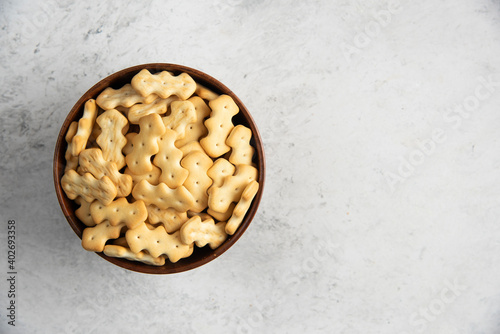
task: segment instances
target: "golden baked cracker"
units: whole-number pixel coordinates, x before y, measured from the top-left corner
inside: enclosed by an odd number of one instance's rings
[[[192,217],[196,216],[200,217],[202,221],[209,219],[213,219],[214,218],[207,213],[203,212],[188,211],[187,214],[187,216],[190,218],[194,218]]]
[[[125,155],[129,154],[132,152],[133,148],[133,138],[138,134],[134,132],[130,132],[124,135],[127,141],[125,146],[123,147],[122,152]]]
[[[208,190],[209,198],[208,204],[211,209],[218,212],[226,212],[229,208],[230,203],[239,201],[242,193],[247,185],[252,181],[257,179],[258,172],[255,167],[248,165],[237,165],[235,175],[225,177],[224,182],[221,187],[215,187],[213,186]]]
[[[250,141],[252,137],[252,130],[242,125],[236,125],[231,132],[226,140],[226,144],[231,147],[231,154],[228,160],[235,165],[244,164],[251,165],[255,149],[250,145]]]
[[[104,160],[102,150],[94,147],[81,152],[79,158],[80,165],[83,172],[88,172],[98,179],[100,179],[104,176],[108,176],[115,185],[117,189],[117,197],[126,197],[132,192],[133,181],[131,176],[126,174],[121,174],[118,169],[115,162]]]
[[[111,257],[122,258],[129,260],[134,261],[142,262],[149,265],[159,266],[163,266],[165,263],[165,258],[160,256],[156,258],[142,251],[137,253],[132,252],[129,248],[117,245],[106,245],[103,250],[104,254]]]
[[[232,236],[240,225],[244,217],[250,206],[253,199],[257,193],[259,188],[259,185],[257,181],[251,181],[245,188],[241,196],[240,201],[236,205],[234,209],[231,218],[227,222],[225,229],[226,233]]]
[[[223,158],[218,158],[214,163],[207,172],[207,174],[213,181],[213,187],[219,187],[223,184],[225,177],[233,175],[235,171],[236,167],[227,160]]]
[[[128,108],[137,103],[151,103],[158,97],[154,94],[143,96],[134,89],[131,84],[125,84],[124,86],[116,90],[110,87],[107,88],[97,97],[96,102],[99,106],[105,110],[115,109],[119,106],[123,107]]]
[[[139,120],[143,117],[153,113],[162,114],[166,114],[167,110],[171,103],[180,99],[176,96],[171,96],[165,99],[159,98],[148,104],[138,104],[134,105],[129,109],[127,117],[132,124],[139,124]]]
[[[198,83],[196,83],[196,87],[195,94],[202,98],[202,99],[210,101],[211,100],[213,100],[220,96],[220,95],[216,93],[204,86]]]
[[[159,181],[159,178],[161,174],[161,169],[156,166],[153,165],[153,169],[150,171],[143,174],[135,174],[130,171],[129,166],[125,169],[124,173],[131,176],[133,181],[133,187],[135,187],[140,181],[144,180],[148,181],[151,185],[158,185]]]
[[[126,243],[126,239],[123,235],[122,237],[120,237],[111,241],[111,244],[124,247],[127,248],[129,248],[127,241]]]
[[[165,131],[165,127],[160,116],[157,114],[151,114],[141,118],[139,123],[140,127],[140,131],[132,140],[133,145],[132,152],[126,155],[125,160],[131,172],[138,175],[144,174],[153,170],[153,166],[151,162],[151,157],[156,154],[159,150],[158,140]]]
[[[198,141],[193,141],[181,147],[179,147],[179,150],[182,152],[183,156],[187,156],[190,153],[194,151],[200,151],[206,154],[206,153],[199,143]]]
[[[102,252],[104,248],[106,242],[111,239],[115,239],[119,237],[122,229],[126,226],[122,224],[114,226],[109,223],[110,222],[105,221],[99,224],[98,224],[93,227],[87,227],[83,230],[82,237],[82,244],[83,248],[89,251]]]
[[[154,225],[146,221],[145,223],[146,227],[150,230],[153,230],[159,226],[160,226],[160,224],[156,224],[157,226]]]
[[[77,168],[78,164],[78,156],[73,156],[72,153],[72,147],[73,145],[72,140],[73,138],[76,134],[78,127],[78,122],[74,121],[70,124],[70,125],[66,134],[65,139],[67,143],[67,149],[65,153],[66,164],[65,171],[71,169],[75,170]]]
[[[204,123],[208,131],[208,135],[200,140],[201,145],[210,157],[215,158],[219,157],[229,151],[230,147],[225,142],[229,134],[233,128],[232,117],[239,112],[239,108],[230,96],[226,95],[222,95],[208,103],[212,111],[209,118]]]
[[[172,208],[181,212],[185,212],[193,207],[195,200],[189,191],[183,186],[178,187],[174,189],[169,188],[166,184],[160,183],[156,186],[152,185],[144,179],[133,188],[132,193],[133,197],[137,200],[143,200],[147,206],[153,204],[162,209]]]
[[[102,131],[100,127],[97,123],[94,123],[91,133],[87,142],[86,148],[98,148],[99,146],[97,143],[97,139],[101,133]]]
[[[148,219],[150,223],[155,225],[159,223],[164,225],[165,229],[168,233],[172,233],[180,229],[183,223],[189,219],[186,212],[181,212],[177,211],[173,208],[161,209],[154,205],[147,205]]]
[[[191,209],[193,212],[202,212],[208,205],[208,197],[207,190],[212,184],[212,179],[207,174],[208,169],[212,166],[213,162],[211,158],[203,152],[195,151],[181,159],[181,166],[190,172],[184,183],[184,185],[194,198],[195,202]]]
[[[101,134],[97,137],[96,141],[101,149],[105,160],[115,162],[119,170],[125,166],[125,158],[122,153],[122,149],[126,145],[127,140],[123,133],[124,128],[128,127],[128,119],[115,109],[111,109],[106,111],[97,118],[96,122],[101,128]]]
[[[75,135],[72,140],[72,149],[71,156],[78,156],[81,151],[85,149],[86,146],[97,116],[97,108],[96,103],[94,99],[89,99],[85,104],[83,114],[78,123],[78,129]]]
[[[98,224],[106,220],[112,225],[115,226],[124,223],[130,230],[136,227],[141,223],[145,221],[148,216],[148,213],[144,202],[140,200],[130,203],[126,199],[122,197],[105,206],[98,202],[94,202],[90,207],[90,211],[93,221]]]
[[[158,141],[159,147],[159,152],[154,156],[153,164],[159,167],[162,171],[158,181],[165,183],[170,188],[176,188],[182,185],[188,176],[188,170],[181,166],[180,162],[183,156],[181,151],[174,144],[177,137],[177,132],[167,128],[163,134],[160,137]]]
[[[80,207],[74,211],[77,218],[81,221],[87,226],[91,227],[96,225],[90,213],[90,205],[92,204],[84,200],[80,197],[77,197],[75,200],[76,203],[80,205]]]
[[[215,219],[215,220],[220,221],[227,221],[231,216],[236,205],[233,201],[226,212],[218,212],[213,210],[209,208],[207,209],[207,213]]]
[[[204,120],[210,115],[211,110],[205,102],[199,96],[194,96],[187,100],[192,103],[195,109],[196,116],[196,120],[192,123],[187,125],[185,129],[185,133],[184,137],[176,141],[175,144],[177,147],[181,147],[191,142],[198,142],[200,138],[206,135],[208,131],[204,124]]]
[[[182,242],[188,245],[194,243],[199,247],[203,247],[208,244],[211,249],[215,249],[221,245],[226,240],[228,236],[225,230],[226,222],[220,222],[216,224],[213,219],[202,220],[199,216],[194,216],[181,226],[180,235]]]
[[[185,134],[186,128],[189,124],[195,122],[197,118],[195,107],[191,101],[187,100],[188,101],[175,101],[171,103],[171,111],[169,115],[162,118],[164,124],[166,128],[173,130],[178,134],[178,139],[184,138]]]
[[[78,174],[83,176],[85,173],[80,165],[78,165],[76,169],[76,171]]]
[[[84,175],[80,175],[73,170],[66,171],[61,180],[61,185],[69,199],[74,199],[78,196],[81,196],[86,202],[92,202],[96,199],[104,205],[108,205],[116,197],[117,193],[116,187],[109,177],[103,176],[101,179],[97,179],[89,173],[85,173]]]
[[[153,257],[158,257],[163,254],[168,256],[169,260],[173,263],[192,254],[193,250],[193,244],[187,245],[182,242],[178,231],[172,234],[168,234],[163,226],[160,226],[151,231],[145,223],[140,225],[137,228],[127,231],[125,235],[127,242],[132,252],[137,253],[144,250],[148,251]]]
[[[147,69],[143,69],[131,79],[131,83],[132,87],[143,96],[147,96],[151,94],[155,94],[164,99],[165,99],[172,95],[177,95],[181,100],[186,100],[193,94],[196,89],[196,82],[186,73],[182,73],[178,76],[174,76],[166,70],[152,75]]]

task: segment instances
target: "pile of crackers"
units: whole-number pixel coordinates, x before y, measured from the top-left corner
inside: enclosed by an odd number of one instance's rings
[[[65,172],[60,183],[67,197],[80,205],[75,214],[86,225],[82,237],[83,249],[161,267],[167,260],[174,263],[191,255],[195,246],[217,248],[231,235],[236,232],[259,189],[258,170],[252,161],[255,149],[251,146],[252,130],[242,125],[234,125],[232,119],[240,110],[230,95],[220,95],[201,85],[186,73],[175,75],[167,70],[153,74],[144,68],[132,78],[131,82],[118,89],[106,88],[97,98],[86,101],[82,117],[70,125],[65,138],[67,143]]]

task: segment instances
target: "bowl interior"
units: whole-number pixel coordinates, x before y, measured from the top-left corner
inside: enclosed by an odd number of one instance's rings
[[[206,246],[202,248],[195,247],[192,255],[173,264],[167,260],[164,266],[157,267],[144,264],[140,262],[130,261],[124,259],[109,257],[101,253],[96,253],[108,261],[123,268],[138,272],[152,274],[167,274],[180,272],[192,269],[207,263],[224,253],[228,249],[238,240],[245,231],[255,215],[263,193],[265,177],[265,164],[263,147],[260,135],[255,123],[247,109],[238,97],[222,83],[207,74],[191,68],[175,64],[159,63],[153,63],[131,67],[115,73],[100,81],[86,92],[78,101],[70,111],[61,128],[56,144],[54,159],[54,178],[56,194],[64,215],[69,224],[80,239],[85,226],[75,215],[75,211],[79,206],[73,201],[68,198],[62,189],[60,182],[66,165],[65,156],[67,145],[65,139],[66,133],[72,121],[77,120],[82,116],[84,103],[89,99],[94,99],[107,87],[119,88],[130,82],[133,76],[143,69],[147,69],[152,73],[165,70],[170,71],[177,75],[183,72],[187,73],[197,82],[219,94],[226,94],[231,96],[240,109],[239,113],[233,117],[233,123],[245,125],[252,130],[253,135],[250,143],[255,149],[253,160],[259,171],[258,180],[260,187],[245,217],[237,231],[224,242],[221,246],[214,250]]]

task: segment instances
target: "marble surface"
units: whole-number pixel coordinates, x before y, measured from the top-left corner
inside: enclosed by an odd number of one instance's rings
[[[4,0],[0,2],[0,203],[0,269],[0,333],[11,333],[363,333],[500,333],[500,153],[500,4],[494,0],[352,1],[134,1]],[[206,72],[225,83],[244,101],[261,131],[267,156],[267,179],[263,201],[254,222],[233,248],[208,265],[182,274],[155,276],[127,272],[82,249],[78,239],[65,220],[55,197],[52,175],[52,160],[56,137],[64,118],[79,96],[103,77],[122,68],[148,62],[168,62],[186,65]],[[16,220],[16,327],[8,326],[7,221]]]

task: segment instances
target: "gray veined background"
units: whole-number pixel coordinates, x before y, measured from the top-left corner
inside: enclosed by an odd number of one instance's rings
[[[500,124],[500,3],[486,0],[362,1],[122,1],[118,2],[51,0],[43,1],[0,1],[0,204],[0,274],[0,333],[188,333],[487,333],[500,333],[500,205],[500,135],[498,131]],[[56,136],[65,116],[79,97],[98,80],[119,69],[146,62],[171,62],[197,68],[222,81],[244,101],[259,127],[267,155],[267,179],[263,201],[254,222],[237,244],[216,261],[188,273],[159,277],[127,272],[84,250],[63,217],[55,196],[52,178],[52,159]],[[7,325],[7,220],[17,221],[17,327]]]

